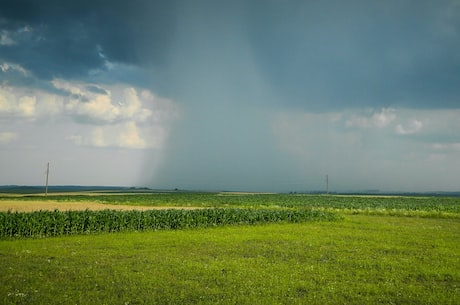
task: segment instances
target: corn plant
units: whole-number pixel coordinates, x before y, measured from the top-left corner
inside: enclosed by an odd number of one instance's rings
[[[160,230],[170,230],[229,225],[249,225],[265,223],[292,222],[300,222],[317,220],[332,221],[340,219],[338,215],[329,212],[307,209],[258,209],[216,208],[214,209],[179,210],[171,209],[167,210],[129,211],[104,210],[100,211],[42,211],[29,213],[8,211],[0,213],[0,238],[39,237],[44,237],[77,234],[102,233],[129,231]]]

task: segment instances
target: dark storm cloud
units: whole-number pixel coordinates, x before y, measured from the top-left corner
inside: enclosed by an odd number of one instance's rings
[[[453,1],[301,1],[144,1],[94,1],[22,0],[1,2],[0,19],[1,28],[17,43],[0,46],[1,59],[18,63],[41,78],[49,79],[55,77],[82,78],[97,70],[107,70],[107,62],[124,64],[151,69],[159,89],[173,94],[182,89],[176,87],[177,75],[189,75],[189,64],[207,52],[207,48],[218,40],[221,44],[213,49],[213,60],[223,61],[243,47],[248,49],[261,76],[279,97],[284,105],[313,110],[340,109],[344,107],[387,106],[426,107],[458,107],[460,72],[460,6]],[[147,76],[134,73],[129,76],[137,83]],[[111,74],[128,82],[126,74]],[[239,45],[231,45],[235,37],[239,37]],[[225,74],[225,62],[219,62]],[[234,81],[231,75],[224,82]],[[245,73],[245,67],[239,67],[241,73]],[[175,49],[179,44],[183,50]],[[177,62],[184,63],[179,68]]]
[[[458,107],[459,86],[454,85],[460,81],[460,6],[452,1],[343,1],[299,2],[293,6],[281,1],[261,7],[260,17],[252,20],[251,42],[256,54],[255,58],[272,86],[281,92],[283,96],[299,106],[306,105],[318,109],[368,106],[374,104],[384,106],[395,105],[413,107]]]
[[[55,77],[79,78],[87,76],[89,72],[99,69],[106,70],[107,61],[132,65],[161,64],[165,59],[168,40],[172,37],[171,12],[168,2],[155,4],[148,1],[31,1],[2,1],[0,13],[0,23],[5,32],[15,43],[1,46],[1,59],[21,64],[25,68],[33,72],[37,77],[48,79]]]

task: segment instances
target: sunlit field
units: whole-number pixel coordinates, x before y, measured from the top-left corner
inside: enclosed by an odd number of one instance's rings
[[[161,194],[74,195],[1,197],[0,231],[16,226],[15,234],[2,234],[0,244],[0,303],[5,304],[460,304],[460,252],[457,247],[460,236],[460,198],[434,197],[382,197],[316,196],[287,194],[165,193]],[[68,203],[85,205],[90,202],[109,208],[69,212]],[[5,202],[33,205],[34,209],[7,209]],[[39,207],[53,201],[53,209],[44,210]],[[82,231],[70,229],[86,223],[88,227]],[[115,209],[119,204],[133,208],[126,210]],[[158,227],[147,221],[148,216],[154,218]],[[50,237],[44,232],[58,232],[63,231]],[[36,233],[20,235],[19,231]]]

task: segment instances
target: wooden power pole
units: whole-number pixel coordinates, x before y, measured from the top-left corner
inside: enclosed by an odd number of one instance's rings
[[[46,176],[45,192],[45,197],[48,193],[48,189],[49,173],[49,162],[47,163]]]

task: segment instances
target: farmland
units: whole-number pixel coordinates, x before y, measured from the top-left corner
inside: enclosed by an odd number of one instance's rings
[[[41,211],[29,213],[0,213],[0,237],[7,238],[30,237],[47,237],[65,235],[96,233],[108,233],[130,231],[165,230],[185,229],[231,225],[254,224],[286,222],[301,222],[318,220],[331,221],[341,219],[338,215],[328,212],[307,209],[289,210],[273,210],[229,209],[215,208],[209,209],[183,210],[179,209],[140,211],[113,211],[109,210],[97,211]]]
[[[0,198],[1,214],[0,222],[17,221],[15,228],[33,223],[32,228],[46,228],[46,223],[65,224],[51,226],[53,234],[37,231],[31,235],[7,234],[0,241],[0,303],[5,304],[455,304],[460,303],[460,254],[457,247],[460,236],[460,198],[436,197],[388,197],[320,196],[289,194],[179,193],[146,194],[69,194],[42,196],[5,196]],[[85,205],[91,202],[108,208],[100,210],[67,211],[68,203]],[[89,225],[104,224],[94,230],[78,230],[77,222],[68,222],[68,218],[90,219]],[[34,212],[9,211],[2,202],[35,206]],[[39,207],[47,202],[63,209],[45,211]],[[116,206],[133,207],[125,211],[115,210]],[[123,229],[119,223],[126,223],[128,228]],[[153,225],[153,218],[159,226]],[[64,225],[74,223],[74,227]]]
[[[40,208],[43,202],[66,203],[87,203],[108,204],[112,210],[113,205],[140,207],[198,207],[203,208],[216,207],[220,208],[227,207],[250,208],[258,209],[263,208],[308,208],[338,211],[342,213],[363,214],[379,214],[407,216],[456,217],[460,214],[460,197],[431,197],[379,196],[330,196],[294,194],[278,194],[200,193],[172,193],[130,194],[123,194],[89,193],[81,195],[77,194],[67,194],[43,196],[24,196],[16,197],[6,196],[0,197],[0,210],[2,206],[2,201],[28,201]],[[2,210],[8,209],[6,204]]]

